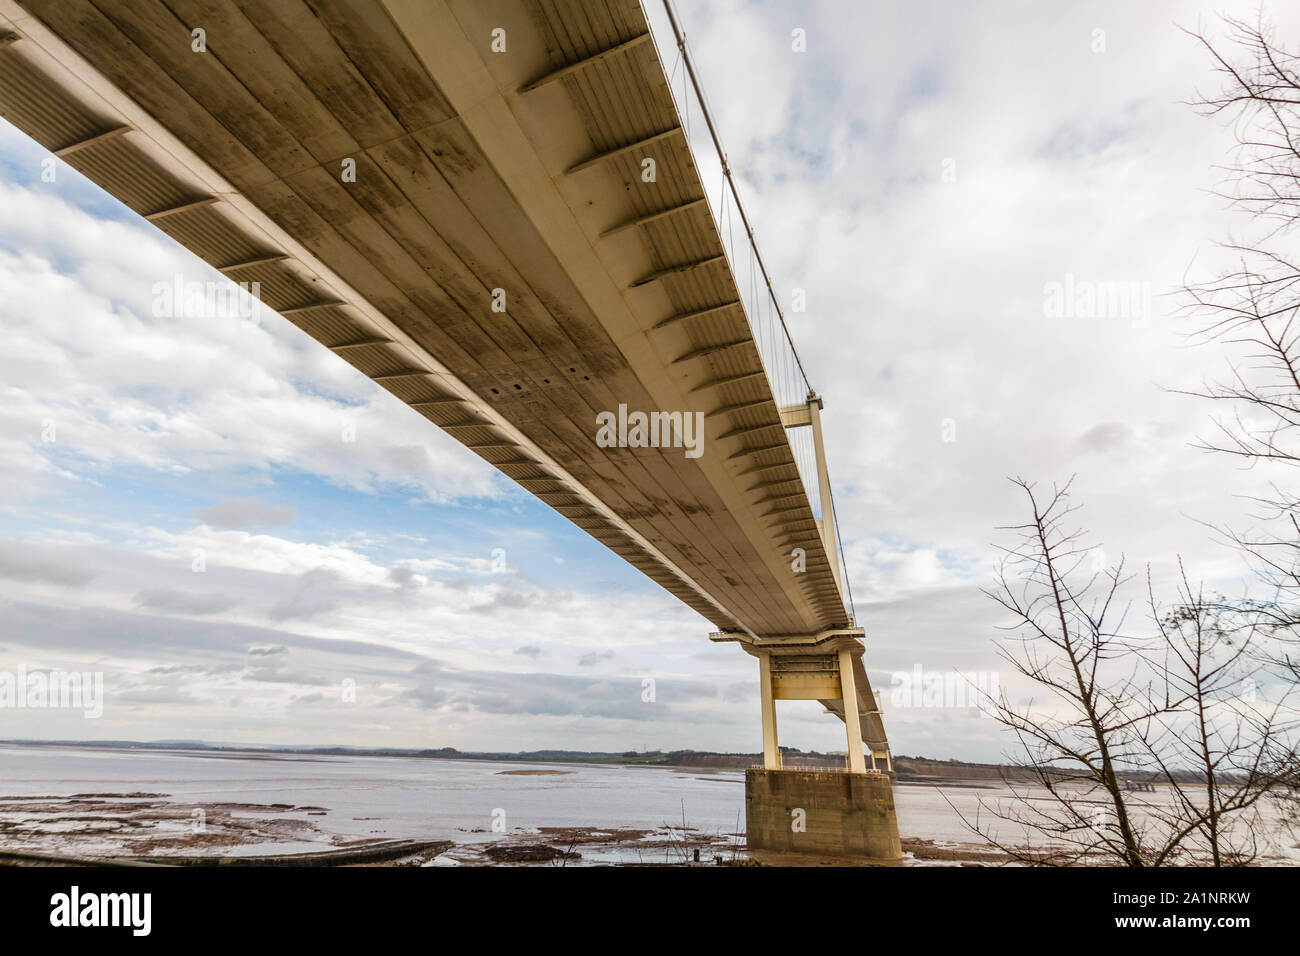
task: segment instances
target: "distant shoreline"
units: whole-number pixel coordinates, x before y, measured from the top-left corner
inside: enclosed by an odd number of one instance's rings
[[[664,768],[743,770],[762,764],[763,755],[689,750],[636,752],[593,752],[562,750],[545,750],[522,752],[472,752],[448,747],[432,749],[398,748],[359,748],[340,746],[293,747],[210,744],[202,741],[182,740],[156,741],[0,740],[0,745],[27,747],[66,747],[166,751],[195,751],[223,755],[330,757],[396,757],[496,762],[647,766]],[[978,786],[977,780],[1027,784],[1038,779],[1032,771],[1012,765],[986,764],[899,755],[893,758],[894,770],[892,777],[900,783],[937,784],[952,786]],[[783,763],[789,769],[843,769],[843,755],[783,748]],[[1133,774],[1125,779],[1148,780],[1148,775]]]

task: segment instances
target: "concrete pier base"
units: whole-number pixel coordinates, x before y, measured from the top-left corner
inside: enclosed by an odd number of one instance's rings
[[[746,837],[750,850],[851,859],[867,863],[896,864],[901,861],[901,848],[890,779],[884,774],[826,771],[749,769],[746,774]]]

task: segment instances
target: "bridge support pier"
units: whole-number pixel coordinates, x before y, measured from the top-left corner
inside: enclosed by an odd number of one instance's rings
[[[798,643],[741,641],[743,647],[759,661],[764,766],[746,771],[746,833],[749,850],[851,859],[863,862],[891,864],[901,861],[901,849],[890,776],[877,770],[877,756],[892,770],[878,707],[860,660],[863,650],[857,628]],[[782,699],[815,699],[845,721],[846,733],[845,769],[784,768],[778,741],[775,701]],[[871,771],[866,770],[864,742],[871,748]],[[738,639],[733,635],[717,635],[715,639]]]
[[[771,770],[754,768],[746,772],[746,837],[749,850],[856,860],[869,863],[896,864],[901,861],[901,847],[890,778],[882,773],[800,770]]]

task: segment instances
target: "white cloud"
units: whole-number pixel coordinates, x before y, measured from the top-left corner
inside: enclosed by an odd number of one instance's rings
[[[240,528],[263,525],[275,526],[290,524],[297,513],[297,509],[284,505],[269,504],[250,497],[227,498],[198,512],[198,516],[207,523],[224,528]]]

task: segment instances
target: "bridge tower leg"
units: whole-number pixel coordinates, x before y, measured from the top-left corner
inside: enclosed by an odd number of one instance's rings
[[[781,759],[778,740],[775,704],[775,690],[773,685],[771,659],[769,654],[763,653],[759,655],[764,763],[764,768],[768,770],[781,770]]]
[[[804,404],[783,407],[779,409],[783,424],[787,430],[800,427],[810,427],[812,432],[814,457],[817,470],[818,491],[821,509],[821,517],[815,519],[819,535],[837,587],[843,597],[844,587],[839,558],[837,530],[824,444],[821,420],[823,401],[817,394],[810,392]]]
[[[836,584],[842,595],[844,590],[838,552],[836,521],[831,493],[828,467],[827,467],[821,422],[822,398],[810,393],[807,405],[810,426],[812,430],[815,456],[818,474],[819,497],[822,516],[818,523],[824,550],[829,560]]]
[[[839,676],[847,739],[847,769],[852,773],[866,773],[863,751],[863,744],[858,703],[858,697],[854,679],[852,654],[849,648],[841,648],[838,652]]]

